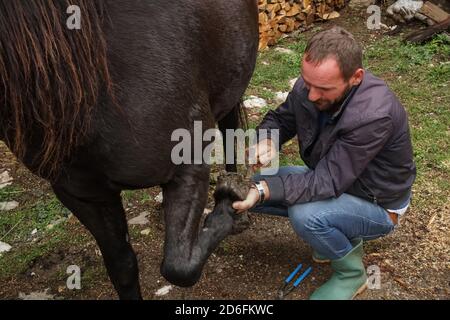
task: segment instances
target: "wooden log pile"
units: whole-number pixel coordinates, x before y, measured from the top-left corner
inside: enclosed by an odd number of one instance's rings
[[[450,14],[439,7],[435,5],[431,2],[427,1],[418,12],[422,14],[432,21],[432,25],[425,29],[414,32],[406,36],[405,40],[410,42],[417,43],[422,43],[432,38],[436,34],[445,31],[450,31]]]
[[[269,46],[273,45],[285,34],[289,33],[302,27],[307,27],[317,20],[327,20],[339,17],[339,13],[335,10],[342,8],[345,4],[346,0],[258,0],[259,12],[259,27],[260,39],[259,50],[263,50]]]

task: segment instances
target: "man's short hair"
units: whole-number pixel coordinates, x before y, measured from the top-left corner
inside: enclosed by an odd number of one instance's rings
[[[341,27],[335,26],[330,29],[315,34],[308,42],[305,52],[305,60],[310,63],[319,64],[331,56],[335,58],[345,80],[348,81],[357,69],[362,68],[362,49],[351,33]]]

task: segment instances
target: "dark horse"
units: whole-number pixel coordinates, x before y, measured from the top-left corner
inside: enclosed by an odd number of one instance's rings
[[[255,65],[258,39],[257,0],[184,0],[173,2],[159,0],[145,1],[79,0],[72,3],[67,0],[0,0],[0,137],[20,160],[34,173],[50,181],[56,196],[87,228],[94,236],[102,253],[109,276],[121,299],[141,299],[136,256],[129,242],[127,223],[121,200],[121,190],[138,189],[159,185],[163,187],[166,234],[161,274],[171,283],[181,286],[191,286],[199,280],[204,263],[217,245],[231,232],[234,212],[230,205],[235,194],[223,190],[212,214],[201,228],[200,221],[207,199],[210,169],[207,164],[173,165],[170,152],[176,143],[170,140],[174,129],[183,128],[193,131],[194,121],[203,121],[203,130],[214,128],[216,121],[221,129],[236,128],[241,98],[250,80]],[[70,15],[65,12],[70,4],[78,5],[81,10],[81,30],[70,30],[65,24]]]

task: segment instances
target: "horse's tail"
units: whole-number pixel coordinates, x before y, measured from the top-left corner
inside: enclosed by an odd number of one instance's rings
[[[105,39],[102,30],[102,24],[105,17],[104,8],[101,0],[78,0],[77,5],[80,9],[81,29],[70,29],[66,22],[72,15],[67,13],[70,4],[68,0],[51,0],[19,1],[0,1],[0,114],[1,134],[17,157],[22,160],[30,147],[29,143],[42,135],[42,141],[39,146],[33,145],[33,150],[39,150],[33,156],[33,166],[40,175],[44,171],[51,177],[59,172],[62,162],[69,157],[76,146],[80,145],[88,130],[91,116],[101,90],[106,90],[112,95],[112,83],[108,69]]]

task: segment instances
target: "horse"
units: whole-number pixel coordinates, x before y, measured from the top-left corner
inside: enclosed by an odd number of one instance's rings
[[[161,274],[174,285],[188,287],[198,282],[207,259],[220,242],[232,232],[235,211],[230,206],[237,196],[232,187],[218,190],[215,209],[201,227],[201,217],[207,202],[210,168],[207,163],[175,165],[171,159],[171,151],[176,142],[171,141],[171,133],[180,127],[193,132],[194,121],[202,121],[203,130],[214,128],[218,122],[220,130],[238,128],[242,111],[240,102],[255,68],[258,44],[258,13],[256,0],[181,0],[174,3],[160,0],[146,1],[78,0],[80,28],[67,28],[69,0],[2,1],[0,8],[0,138],[23,164],[34,174],[49,181],[56,196],[92,234],[101,251],[109,277],[120,299],[142,299],[138,275],[137,259],[130,242],[127,223],[120,191],[162,186],[164,198],[163,205],[165,224],[164,254],[160,269]],[[226,170],[236,170],[236,165],[228,164]]]

